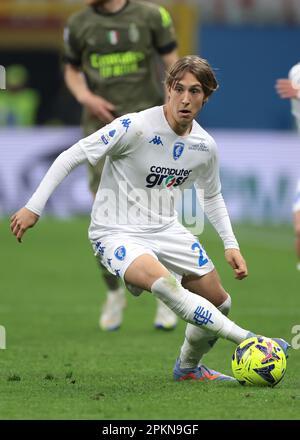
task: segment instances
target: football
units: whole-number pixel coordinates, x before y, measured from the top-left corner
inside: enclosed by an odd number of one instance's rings
[[[247,339],[237,346],[232,357],[232,369],[234,377],[243,385],[269,386],[273,387],[281,381],[286,371],[286,357],[284,352],[278,343],[272,339],[260,336],[256,336]]]

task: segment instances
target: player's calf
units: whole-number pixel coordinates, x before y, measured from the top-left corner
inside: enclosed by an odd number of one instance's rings
[[[159,278],[152,285],[151,291],[179,316],[186,321],[192,324],[208,330],[217,336],[222,337],[238,344],[248,337],[249,331],[243,329],[230,320],[219,311],[214,305],[204,298],[185,289],[181,285],[172,275]]]

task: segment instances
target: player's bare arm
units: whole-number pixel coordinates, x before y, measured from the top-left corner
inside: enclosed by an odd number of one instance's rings
[[[241,280],[248,276],[248,271],[246,263],[243,257],[238,249],[237,249],[230,248],[225,250],[225,257],[227,261],[233,269],[235,274],[235,278]]]
[[[298,98],[299,90],[299,89],[295,87],[290,79],[277,79],[275,87],[277,92],[281,98],[286,99]]]
[[[64,76],[66,84],[69,89],[78,102],[82,105],[88,108],[91,114],[95,116],[104,123],[108,123],[112,122],[115,118],[113,114],[115,107],[112,103],[100,96],[98,96],[91,92],[87,86],[85,79],[81,71],[76,67],[70,64],[66,64],[65,69]]]
[[[23,207],[11,216],[10,221],[10,227],[12,232],[20,243],[22,242],[22,238],[25,233],[27,229],[32,227],[36,224],[39,219],[39,216],[31,211],[25,207]]]

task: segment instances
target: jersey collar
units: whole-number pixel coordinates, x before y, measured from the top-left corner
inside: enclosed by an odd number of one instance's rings
[[[93,10],[96,13],[100,15],[107,16],[114,16],[122,12],[129,5],[130,1],[131,0],[127,0],[123,7],[117,11],[115,12],[108,12],[97,8],[97,6],[95,5],[90,6]]]

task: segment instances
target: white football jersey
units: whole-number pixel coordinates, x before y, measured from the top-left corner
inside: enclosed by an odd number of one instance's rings
[[[90,163],[94,166],[100,158],[106,154],[106,159],[101,180],[93,206],[89,234],[91,239],[97,239],[101,230],[101,235],[119,231],[133,233],[161,229],[178,220],[174,206],[177,192],[191,187],[195,182],[198,188],[203,189],[205,198],[213,197],[221,191],[216,143],[210,135],[194,120],[190,134],[183,137],[177,135],[170,127],[164,115],[163,106],[151,108],[137,113],[128,114],[115,120],[96,132],[78,142]]]
[[[289,78],[292,82],[294,87],[300,90],[300,63],[298,63],[290,69],[289,74]],[[300,96],[299,98],[293,99],[291,101],[292,113],[295,118],[295,119],[299,133],[300,131]]]

